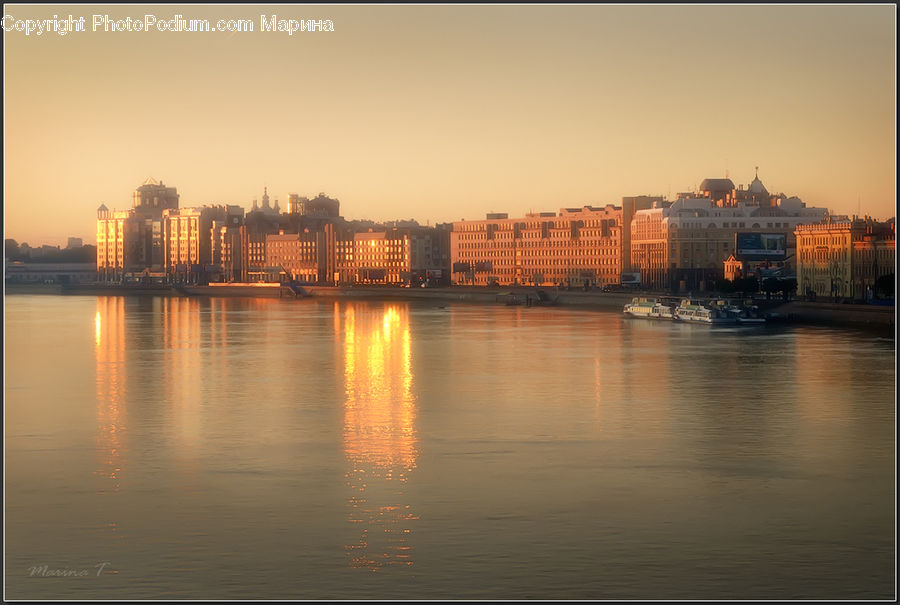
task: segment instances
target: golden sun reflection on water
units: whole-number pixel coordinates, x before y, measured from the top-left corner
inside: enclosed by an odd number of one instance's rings
[[[96,448],[98,463],[95,474],[107,480],[108,491],[117,492],[120,488],[120,475],[123,466],[124,438],[126,427],[126,418],[123,404],[126,394],[126,381],[122,369],[125,364],[125,297],[98,297],[95,319],[96,398],[97,404],[97,427]]]
[[[350,566],[375,571],[387,565],[413,565],[412,550],[407,540],[416,517],[404,501],[403,485],[416,467],[418,446],[415,429],[416,401],[412,389],[411,341],[409,327],[409,309],[402,305],[389,305],[381,312],[367,307],[348,304],[343,313],[343,348],[345,387],[344,450],[351,467],[345,478],[354,494],[347,500],[350,509],[349,522],[360,527],[357,543],[346,546]],[[336,323],[335,330],[338,338],[341,326]]]

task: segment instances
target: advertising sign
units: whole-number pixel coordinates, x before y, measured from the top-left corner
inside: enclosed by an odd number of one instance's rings
[[[750,233],[736,233],[736,257],[740,260],[783,260],[786,255],[786,235],[781,233]]]
[[[620,279],[620,284],[625,285],[641,285],[641,274],[638,272],[627,272],[621,274]]]

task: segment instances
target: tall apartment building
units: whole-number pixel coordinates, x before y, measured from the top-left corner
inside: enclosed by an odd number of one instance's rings
[[[240,279],[242,254],[241,253],[241,228],[244,218],[244,208],[234,205],[227,205],[225,219],[217,219],[213,221],[210,235],[211,263],[215,268],[215,274],[211,278],[221,281],[232,282]]]
[[[132,219],[131,211],[122,211],[112,212],[104,204],[97,209],[97,272],[98,280],[104,282],[121,282],[127,270],[135,268],[135,260],[139,246],[138,235],[138,223]]]
[[[223,244],[227,246],[231,242],[222,240],[222,226],[228,224],[228,217],[232,217],[232,222],[244,212],[239,207],[233,206],[216,205],[194,208],[168,209],[163,212],[164,267],[169,278],[175,281],[192,282],[204,281],[224,270],[221,266],[221,254]]]
[[[579,286],[618,283],[624,262],[622,242],[623,211],[621,207],[609,205],[602,208],[587,206],[579,209],[564,208],[557,212],[530,213],[523,218],[510,219],[507,214],[488,214],[485,220],[454,222],[450,236],[450,253],[454,283],[478,285],[556,285]]]
[[[861,300],[871,296],[876,281],[882,276],[894,274],[895,266],[895,221],[879,222],[867,217],[862,218],[854,217],[844,220],[829,218],[818,223],[798,225],[795,231],[797,246],[797,270],[798,290],[801,294]]]

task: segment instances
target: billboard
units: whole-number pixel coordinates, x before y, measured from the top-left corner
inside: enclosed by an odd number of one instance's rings
[[[640,272],[622,272],[620,278],[620,284],[625,285],[641,285],[641,276]]]
[[[737,260],[783,260],[786,255],[786,235],[782,233],[763,233],[750,232],[746,233],[737,233],[735,249]]]

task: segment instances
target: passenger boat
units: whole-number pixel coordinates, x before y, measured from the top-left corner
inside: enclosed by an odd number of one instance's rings
[[[729,317],[728,313],[721,309],[717,308],[713,308],[685,299],[681,303],[674,311],[674,320],[689,323],[715,324],[736,323],[736,318]]]
[[[623,313],[627,316],[651,319],[672,320],[674,316],[673,310],[670,306],[663,304],[656,299],[634,298],[632,302],[624,306]]]

